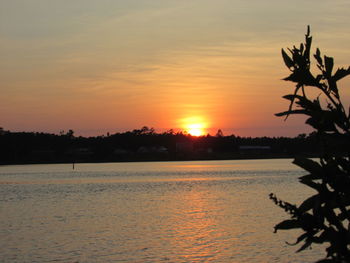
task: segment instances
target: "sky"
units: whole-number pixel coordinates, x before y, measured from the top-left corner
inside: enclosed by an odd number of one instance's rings
[[[312,131],[305,125],[302,117],[291,117],[286,121],[273,115],[287,109],[289,103],[280,97],[293,91],[293,84],[280,80],[290,73],[281,60],[281,49],[303,42],[307,25],[311,26],[313,38],[313,48],[319,47],[323,53],[334,57],[336,66],[342,67],[350,64],[350,48],[349,20],[350,0],[297,0],[293,1],[275,0],[65,0],[0,0],[0,127],[13,131],[32,131],[56,133],[73,129],[76,135],[92,136],[138,129],[144,126],[153,127],[158,133],[169,129],[184,130],[191,125],[199,125],[207,132],[214,135],[219,128],[226,135],[233,134],[241,136],[294,136]],[[349,80],[341,81],[342,94],[346,101],[350,99]]]

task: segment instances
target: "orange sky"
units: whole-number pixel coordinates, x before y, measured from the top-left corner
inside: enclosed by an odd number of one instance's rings
[[[190,119],[201,122],[207,132],[214,134],[220,127],[225,135],[233,133],[242,136],[292,136],[308,131],[302,120],[292,117],[286,122],[272,114],[286,109],[288,105],[281,97],[292,89],[291,85],[280,80],[288,74],[280,55],[280,49],[303,41],[306,25],[310,24],[314,40],[314,47],[319,46],[324,53],[335,57],[337,66],[350,65],[350,51],[348,47],[350,36],[347,32],[350,25],[348,17],[350,2],[346,0],[336,1],[317,0],[286,2],[288,1],[186,0],[99,0],[54,1],[40,0],[13,1],[0,1],[0,126],[11,131],[41,131],[57,133],[62,130],[72,129],[79,135],[98,135],[135,129],[144,126],[154,127],[158,132],[170,129],[184,129]],[[350,98],[350,91],[344,89],[343,94],[346,99]],[[350,81],[346,80],[341,84],[344,88],[349,86]]]

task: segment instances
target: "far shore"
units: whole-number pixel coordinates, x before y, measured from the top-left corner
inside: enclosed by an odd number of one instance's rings
[[[234,158],[196,158],[166,159],[154,159],[150,158],[144,159],[139,158],[137,159],[115,160],[109,160],[95,161],[91,160],[87,161],[81,160],[74,162],[61,161],[53,162],[24,162],[4,163],[0,164],[0,166],[19,165],[33,165],[48,164],[46,165],[55,164],[67,164],[72,165],[88,163],[102,164],[105,163],[125,163],[148,162],[166,162],[189,161],[187,162],[194,161],[218,161],[241,160],[248,160],[281,159],[292,159],[297,156],[278,155],[268,156],[259,156],[253,155],[249,156],[245,155],[246,156],[238,156]],[[316,155],[301,155],[304,157],[312,158],[316,158]]]
[[[317,135],[313,134],[301,134],[293,138],[285,137],[243,137],[232,135],[224,136],[222,132],[215,135],[193,136],[189,134],[169,132],[163,133],[157,133],[152,129],[145,127],[140,130],[135,130],[123,133],[110,134],[106,136],[88,137],[76,137],[73,130],[58,135],[54,134],[31,132],[21,132],[1,131],[0,136],[0,165],[21,164],[79,163],[131,162],[183,161],[212,160],[270,159],[281,158],[292,158],[296,156],[315,157],[320,151]]]

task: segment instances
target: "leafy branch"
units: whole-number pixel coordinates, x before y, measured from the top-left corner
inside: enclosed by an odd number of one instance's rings
[[[298,206],[288,203],[277,198],[275,194],[270,194],[270,198],[290,215],[291,219],[285,220],[275,226],[275,230],[301,229],[303,232],[293,245],[303,243],[297,252],[302,251],[314,244],[329,244],[326,250],[326,258],[317,262],[350,262],[350,156],[349,152],[350,146],[350,109],[347,113],[342,102],[337,83],[340,80],[350,75],[350,66],[346,69],[340,68],[334,71],[334,58],[326,56],[321,57],[321,51],[317,48],[314,57],[318,71],[317,75],[311,72],[311,61],[310,57],[312,40],[309,25],[305,37],[305,43],[301,43],[298,47],[294,46],[286,51],[282,48],[282,56],[285,64],[291,73],[284,80],[295,83],[294,93],[282,97],[289,101],[289,107],[287,111],[276,114],[276,116],[283,116],[287,119],[290,115],[299,114],[308,116],[306,123],[314,128],[323,149],[318,162],[305,158],[297,158],[292,162],[309,173],[299,178],[299,182],[315,190],[317,194],[307,198]],[[308,96],[308,89],[320,91],[320,95],[314,98]]]

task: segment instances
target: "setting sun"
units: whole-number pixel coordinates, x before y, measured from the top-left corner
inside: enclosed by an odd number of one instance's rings
[[[207,122],[204,121],[203,118],[199,117],[190,117],[182,120],[182,124],[181,126],[183,127],[184,131],[193,136],[202,136],[206,134],[206,129],[208,126]]]
[[[204,131],[202,125],[200,124],[192,124],[188,126],[187,131],[190,135],[195,136],[200,136],[204,135]]]

